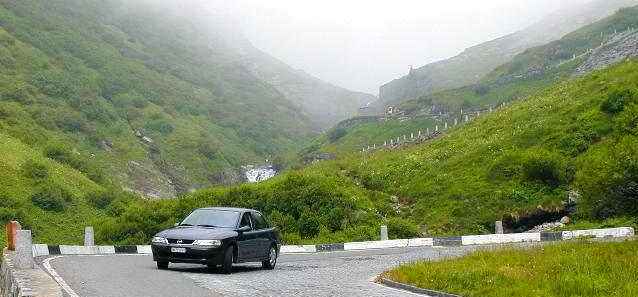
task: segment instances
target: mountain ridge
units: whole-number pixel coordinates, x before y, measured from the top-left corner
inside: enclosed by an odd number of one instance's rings
[[[529,48],[547,43],[560,38],[565,34],[575,30],[582,26],[603,18],[613,13],[616,9],[638,3],[638,1],[630,0],[619,0],[609,1],[605,0],[590,3],[582,7],[576,7],[577,11],[562,11],[552,14],[533,25],[517,32],[468,48],[460,54],[449,59],[439,61],[414,69],[406,76],[396,79],[381,86],[379,94],[381,104],[394,104],[407,99],[414,99],[427,94],[444,90],[457,88],[476,83],[480,78],[501,65],[507,62],[517,54]],[[471,58],[471,63],[465,62]]]

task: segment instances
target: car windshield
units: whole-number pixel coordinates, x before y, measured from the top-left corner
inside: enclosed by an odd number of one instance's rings
[[[210,209],[200,209],[193,212],[185,219],[184,219],[180,225],[187,226],[221,227],[222,228],[235,228],[238,220],[239,212],[234,211],[230,211]]]

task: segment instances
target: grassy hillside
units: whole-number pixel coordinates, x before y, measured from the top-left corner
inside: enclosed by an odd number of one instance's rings
[[[546,246],[541,249],[492,251],[478,252],[462,258],[433,263],[420,263],[406,265],[385,274],[391,279],[421,287],[470,297],[475,296],[495,297],[500,296],[549,296],[553,297],[584,296],[611,296],[626,297],[635,296],[638,292],[638,286],[633,277],[638,271],[638,254],[634,252],[638,247],[638,240],[620,243],[592,243],[583,241]]]
[[[626,62],[619,66],[579,79],[561,83],[535,96],[453,130],[442,138],[414,147],[393,151],[382,151],[363,157],[357,154],[317,164],[302,170],[290,172],[262,184],[210,190],[189,195],[177,200],[132,205],[121,214],[99,225],[100,240],[127,242],[132,239],[146,238],[161,228],[170,225],[196,206],[213,205],[234,205],[261,209],[285,232],[288,242],[354,240],[375,238],[378,224],[389,223],[392,236],[402,237],[419,235],[417,225],[426,224],[430,234],[444,235],[492,232],[494,220],[504,219],[514,229],[522,218],[542,210],[551,212],[563,209],[570,190],[579,193],[577,220],[595,221],[626,216],[622,223],[634,221],[638,215],[636,186],[638,174],[638,136],[636,132],[638,113],[638,62]]]
[[[80,172],[70,167],[43,156],[41,152],[32,149],[18,140],[4,134],[0,133],[0,151],[4,153],[0,161],[0,221],[5,222],[14,218],[19,220],[25,228],[31,229],[35,237],[42,242],[71,243],[80,243],[83,237],[83,226],[94,220],[99,218],[103,215],[91,204],[90,200],[104,192],[105,188],[90,180]],[[0,243],[4,242],[4,232],[0,237]]]
[[[240,167],[296,151],[305,145],[321,127],[317,123],[326,123],[320,114],[309,112],[300,98],[290,98],[270,82],[259,77],[249,68],[249,64],[264,68],[277,64],[268,74],[298,79],[295,86],[301,89],[337,88],[295,73],[254,49],[233,30],[211,22],[204,9],[186,12],[167,1],[82,1],[78,0],[26,1],[0,0],[0,131],[21,141],[33,149],[45,152],[51,147],[61,147],[70,152],[80,153],[84,173],[106,179],[151,197],[170,197],[210,185],[235,183],[242,180]],[[338,94],[320,102],[337,106],[342,99],[357,102],[341,102],[355,111],[359,104],[355,93],[340,88]],[[328,122],[345,118],[348,113],[344,110],[331,112]],[[312,101],[311,96],[302,96],[304,100]]]
[[[629,28],[638,28],[638,7],[623,8],[613,15],[572,32],[560,39],[541,46],[531,48],[517,55],[509,62],[497,68],[480,79],[477,83],[460,88],[422,96],[416,100],[410,100],[400,104],[400,108],[412,113],[417,113],[434,105],[451,112],[458,112],[461,108],[470,109],[497,105],[501,103],[521,99],[531,95],[562,79],[570,77],[574,72],[588,57],[587,51],[598,47],[601,43],[609,41]],[[574,56],[578,58],[572,60]]]
[[[316,140],[309,150],[328,152],[335,154],[355,151],[374,143],[382,143],[392,137],[396,137],[411,133],[419,129],[433,128],[435,124],[431,113],[432,109],[444,113],[444,117],[461,118],[460,111],[483,110],[505,103],[526,98],[562,80],[567,79],[574,75],[580,67],[595,55],[604,61],[608,53],[626,47],[617,40],[624,36],[634,36],[637,32],[625,33],[628,28],[638,27],[638,7],[624,8],[611,16],[582,28],[567,35],[561,39],[542,46],[531,48],[516,56],[511,61],[497,68],[472,85],[422,96],[418,99],[405,101],[396,106],[408,114],[407,121],[386,123],[379,121],[345,121],[329,132]],[[602,42],[607,44],[592,54],[587,51],[599,47]],[[338,140],[330,135],[340,135]],[[630,49],[624,56],[630,57]],[[432,118],[429,125],[427,117]],[[637,51],[632,55],[638,55]]]
[[[439,125],[442,130],[444,124],[435,120],[430,117],[419,117],[406,119],[392,118],[368,117],[358,117],[340,123],[330,130],[314,140],[312,144],[304,150],[301,154],[306,156],[318,153],[329,153],[334,155],[338,155],[361,151],[364,147],[376,145],[379,146],[392,139],[396,141],[399,136],[402,140],[404,135],[410,138],[412,133],[417,137],[419,131],[426,133],[427,129],[434,131],[436,125]]]
[[[575,5],[550,15],[538,22],[520,31],[470,48],[455,57],[423,66],[412,71],[406,76],[394,80],[380,87],[380,103],[385,104],[397,104],[405,100],[411,100],[437,92],[454,89],[475,84],[482,78],[498,67],[511,61],[515,56],[532,47],[539,46],[558,39],[564,35],[577,29],[614,13],[617,9],[638,4],[636,0],[599,0],[588,3]]]

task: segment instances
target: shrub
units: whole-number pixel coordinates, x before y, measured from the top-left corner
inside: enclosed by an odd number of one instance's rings
[[[335,142],[346,135],[347,133],[346,129],[340,127],[332,130],[328,133],[328,138],[331,143],[333,143]]]
[[[38,180],[45,179],[49,176],[49,172],[47,167],[43,164],[35,161],[33,160],[27,160],[22,166],[23,175],[29,178]]]
[[[625,107],[623,112],[619,114],[615,122],[618,132],[622,133],[626,133],[636,135],[638,135],[638,104],[631,104]]]
[[[0,208],[0,222],[3,224],[12,220],[16,219],[17,215],[16,210],[11,208]]]
[[[334,232],[337,231],[342,230],[345,224],[346,217],[346,213],[344,209],[340,207],[336,207],[332,209],[328,212],[327,219],[327,225],[330,230]]]
[[[609,114],[616,114],[623,111],[625,107],[629,102],[634,101],[638,97],[634,91],[629,89],[624,89],[622,90],[615,90],[609,93],[608,97],[601,105],[601,110]]]
[[[106,209],[117,197],[116,191],[111,190],[102,190],[88,193],[85,198],[90,204],[96,208],[101,209]]]
[[[50,211],[61,212],[71,203],[73,198],[71,193],[70,193],[60,186],[50,182],[47,182],[39,187],[36,191],[31,197],[31,200],[34,205],[44,210]]]
[[[417,225],[411,221],[406,219],[398,218],[390,218],[387,223],[388,227],[388,234],[391,239],[401,239],[414,238],[419,236],[419,229]]]
[[[278,228],[282,233],[297,233],[297,228],[295,219],[291,215],[287,214],[283,214],[275,209],[268,217],[269,222],[274,226]]]
[[[301,237],[305,239],[316,237],[320,232],[321,228],[320,223],[318,219],[314,214],[309,211],[305,211],[301,216],[298,221],[298,230]]]
[[[563,160],[559,155],[551,153],[547,151],[533,151],[527,153],[523,160],[523,172],[524,178],[530,181],[543,183],[551,187],[557,187],[565,182],[565,166]]]

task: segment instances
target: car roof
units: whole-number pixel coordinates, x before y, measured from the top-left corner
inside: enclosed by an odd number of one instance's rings
[[[256,210],[249,209],[243,208],[224,207],[207,207],[205,208],[199,208],[202,210],[214,210],[227,211],[246,212],[256,212]]]

